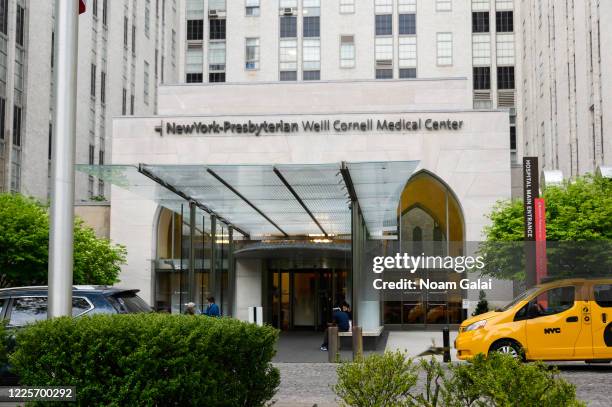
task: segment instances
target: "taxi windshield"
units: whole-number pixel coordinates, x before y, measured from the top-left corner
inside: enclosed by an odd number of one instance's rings
[[[539,287],[536,286],[529,289],[524,292],[512,300],[512,301],[502,308],[497,311],[503,312],[511,308],[518,303],[524,300],[533,294]]]

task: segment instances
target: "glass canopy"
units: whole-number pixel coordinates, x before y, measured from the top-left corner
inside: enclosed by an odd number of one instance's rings
[[[218,216],[219,220],[251,236],[269,236],[342,235],[351,233],[350,201],[354,198],[358,201],[370,235],[379,236],[397,231],[397,209],[402,190],[418,165],[419,161],[390,161],[323,164],[239,165],[77,165],[78,170],[130,191],[178,213],[183,209],[184,216],[188,216],[189,211],[184,209],[188,200],[196,201],[200,209]]]

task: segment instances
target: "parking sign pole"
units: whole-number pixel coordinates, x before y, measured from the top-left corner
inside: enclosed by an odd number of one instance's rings
[[[53,130],[50,221],[49,238],[49,273],[48,280],[49,288],[48,317],[71,316],[72,306],[73,253],[74,204],[74,180],[76,109],[77,45],[79,0],[56,0],[55,53],[54,73],[55,95]]]

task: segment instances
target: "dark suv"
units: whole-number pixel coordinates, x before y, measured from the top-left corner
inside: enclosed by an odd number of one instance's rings
[[[152,308],[136,294],[140,290],[132,289],[125,289],[103,286],[74,286],[72,293],[72,317],[102,313],[106,314],[152,312]],[[6,319],[9,327],[17,328],[47,318],[47,302],[48,290],[46,286],[38,286],[34,287],[21,287],[0,289],[0,320]]]

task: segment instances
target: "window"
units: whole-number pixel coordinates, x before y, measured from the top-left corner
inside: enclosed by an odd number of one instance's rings
[[[21,46],[24,46],[24,39],[25,9],[21,6],[17,4],[16,15],[16,43]]]
[[[416,14],[399,14],[399,35],[416,35]]]
[[[440,66],[448,66],[453,64],[453,52],[452,48],[453,46],[453,42],[452,33],[437,33],[437,64]]]
[[[145,36],[149,37],[150,29],[150,0],[145,0],[144,21],[144,30]]]
[[[399,68],[416,68],[417,58],[417,46],[416,37],[413,36],[409,37],[399,37]]]
[[[93,97],[97,96],[96,95],[96,66],[95,64],[91,64],[90,79],[90,95]]]
[[[416,0],[399,0],[398,3],[398,11],[400,14],[403,13],[416,13]]]
[[[260,0],[246,0],[245,8],[246,16],[259,16],[260,14]]]
[[[124,87],[122,90],[122,115],[126,115],[127,113],[127,91]]]
[[[311,70],[319,70],[320,68],[321,53],[320,50],[320,39],[303,39],[303,67],[304,71]]]
[[[402,79],[411,79],[416,78],[416,68],[401,68],[399,71],[399,78]]]
[[[135,114],[135,96],[136,95],[132,94],[130,96],[130,114],[133,115]]]
[[[436,0],[436,11],[451,11],[452,9],[452,0]]]
[[[144,65],[143,84],[143,99],[144,103],[148,105],[149,101],[149,97],[150,77],[149,69],[150,67],[148,61],[144,61]]]
[[[393,11],[393,0],[375,0],[375,13],[378,14],[391,14]]]
[[[93,0],[92,5],[92,13],[93,17],[97,17],[98,16],[98,12],[97,7],[98,9],[98,4],[97,0]]]
[[[290,71],[297,70],[297,40],[293,39],[281,39],[280,42],[280,71]]]
[[[318,16],[303,17],[303,37],[320,37],[320,17]]]
[[[95,147],[93,144],[89,144],[88,149],[88,163],[89,165],[93,165],[95,164],[94,160],[95,154]]]
[[[210,32],[209,39],[212,40],[222,40],[226,39],[226,19],[214,19],[209,21],[210,28]]]
[[[568,286],[564,287],[559,287],[550,289],[539,294],[532,300],[528,303],[528,317],[533,318],[557,314],[565,311],[573,307],[575,296],[575,288],[572,286]]]
[[[132,25],[132,54],[135,54],[136,52],[136,26],[134,25]]]
[[[473,90],[490,90],[490,67],[473,67]]]
[[[189,20],[196,20],[204,18],[204,0],[187,0],[186,5],[186,18],[189,22]],[[162,8],[164,5],[162,2]]]
[[[209,10],[224,11],[226,10],[226,1],[224,0],[209,0]]]
[[[297,6],[297,0],[280,0],[279,4],[281,9],[288,8],[296,8]]]
[[[472,43],[473,65],[478,66],[486,65],[487,66],[491,64],[491,52],[490,35],[484,34],[485,35],[479,34],[481,35],[473,35]]]
[[[103,104],[106,102],[106,92],[105,88],[106,82],[106,74],[103,70],[101,73],[101,86],[100,99]]]
[[[281,16],[280,19],[280,38],[297,38],[297,17],[293,16]]]
[[[105,27],[107,25],[108,9],[108,0],[103,0],[102,7],[102,22]]]
[[[375,25],[376,25],[375,29],[376,35],[392,35],[392,14],[388,14],[384,15],[375,15]]]
[[[132,313],[151,312],[152,310],[150,306],[142,299],[135,293],[130,291],[126,291],[107,297],[118,313]]]
[[[200,71],[200,73],[186,73],[186,83],[199,83],[203,82],[203,75]]]
[[[507,89],[515,89],[514,67],[497,67],[497,75],[498,89],[502,90]]]
[[[350,13],[354,13],[355,11],[355,0],[339,0],[339,11],[341,14]]]
[[[203,60],[203,50],[201,46],[196,46],[194,47],[188,47],[186,57],[186,81],[189,83],[202,82]]]
[[[13,145],[20,147],[22,144],[22,136],[21,132],[22,124],[22,109],[18,106],[14,106],[13,121]]]
[[[496,14],[496,32],[513,32],[513,11],[497,11]]]
[[[472,33],[486,33],[490,31],[489,24],[489,12],[472,12]]]
[[[26,297],[14,298],[11,312],[10,321],[10,326],[21,326],[38,321],[43,320],[47,318],[47,297],[42,296],[40,297]],[[72,316],[75,317],[79,316],[93,309],[93,307],[87,299],[80,297],[73,297],[72,302]]]
[[[345,35],[340,37],[340,64],[341,68],[355,68],[355,50],[354,35]]]
[[[8,0],[0,0],[0,32],[5,33],[3,34],[8,34]]]
[[[90,199],[93,198],[94,194],[94,177],[90,175],[89,177],[88,175],[88,196]]]
[[[297,81],[297,72],[295,71],[281,71],[280,74],[280,81]]]
[[[513,8],[513,6],[514,0],[494,0],[496,1],[496,5],[495,6],[497,10],[512,10]]]
[[[199,40],[199,41],[203,40],[204,21],[200,19],[201,20],[187,20],[187,40]]]
[[[380,38],[375,38],[375,58],[377,62],[384,61],[393,61],[393,38],[389,37],[384,37]]]
[[[514,34],[496,34],[496,59],[498,65],[514,65],[515,61],[514,44]]]
[[[6,99],[0,97],[0,140],[4,140],[5,136],[6,128]]]
[[[105,153],[103,149],[100,149],[99,152],[99,162],[97,162],[101,165],[104,165],[105,157]],[[102,146],[99,148],[102,148],[103,143],[101,142],[100,146]]]
[[[99,179],[98,182],[98,195],[103,197],[105,194],[105,185],[103,180],[101,179]]]
[[[510,129],[510,148],[512,151],[516,151],[517,147],[516,140],[516,128],[515,126],[511,126]]]
[[[259,38],[246,38],[245,66],[246,70],[254,70],[259,69],[260,51],[260,43]]]
[[[305,81],[320,80],[320,71],[318,70],[314,71],[304,71],[303,74],[303,80]]]
[[[594,298],[597,304],[601,307],[606,307],[604,308],[612,307],[612,284],[602,284],[594,286]]]
[[[215,72],[225,71],[226,51],[226,46],[225,42],[209,42],[208,56],[209,72]]]
[[[124,18],[124,47],[127,48],[128,46],[128,18],[126,15]]]
[[[477,11],[488,11],[490,8],[490,0],[472,0],[472,10]],[[510,1],[515,1],[513,0],[512,0]]]
[[[389,79],[393,79],[393,71],[392,69],[388,69],[384,68],[386,69],[376,69],[376,79],[382,80]]]

